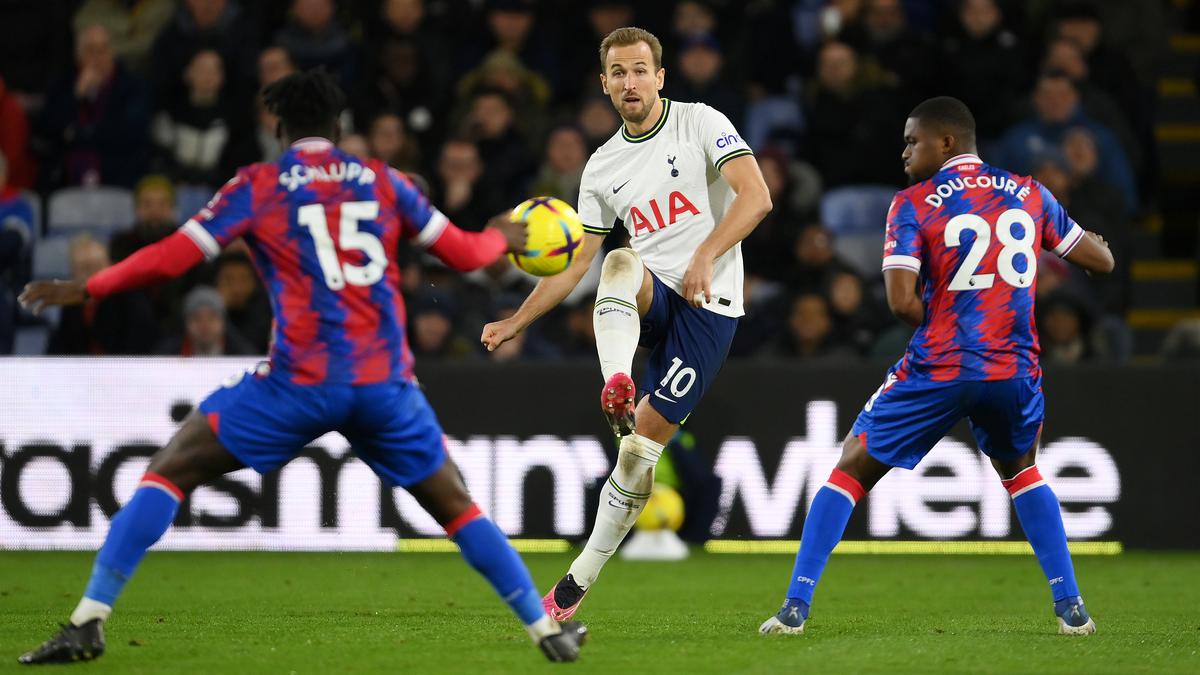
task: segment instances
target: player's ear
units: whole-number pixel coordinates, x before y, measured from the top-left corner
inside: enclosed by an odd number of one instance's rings
[[[600,75],[600,81],[602,86],[602,90],[606,95],[608,94],[607,85],[607,78],[606,74],[602,72]]]
[[[656,74],[656,89],[660,91],[663,89],[665,81],[665,68],[660,67]]]

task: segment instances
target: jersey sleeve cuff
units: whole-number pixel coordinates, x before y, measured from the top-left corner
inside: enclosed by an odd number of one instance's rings
[[[429,219],[414,239],[415,244],[422,248],[427,248],[434,244],[440,237],[446,228],[449,222],[448,217],[435,208]]]
[[[587,233],[603,236],[608,235],[611,231],[611,229],[607,229],[595,227],[584,224],[582,229]]]
[[[714,166],[718,172],[723,166],[731,160],[740,157],[753,155],[752,151],[748,148],[740,148],[724,155],[714,162]]]
[[[181,231],[190,239],[194,242],[204,255],[205,261],[210,261],[214,259],[219,255],[221,248],[219,243],[212,234],[201,225],[195,219],[190,219],[181,227]]]
[[[891,269],[905,269],[920,273],[919,272],[921,268],[921,260],[915,257],[904,255],[889,255],[883,258],[882,270],[886,270]]]
[[[1082,239],[1085,233],[1082,227],[1075,223],[1073,223],[1071,228],[1058,245],[1052,251],[1061,258],[1065,258]]]

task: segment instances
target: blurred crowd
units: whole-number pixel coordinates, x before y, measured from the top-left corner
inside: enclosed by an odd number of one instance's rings
[[[776,207],[745,243],[747,313],[733,347],[734,357],[896,359],[908,335],[881,302],[882,213],[893,190],[903,186],[901,129],[908,109],[928,95],[954,94],[975,111],[984,161],[1037,177],[1082,224],[1106,236],[1121,258],[1130,244],[1132,222],[1155,193],[1154,54],[1166,37],[1159,3],[990,0],[691,0],[635,3],[618,0],[83,0],[55,2],[13,0],[0,10],[0,353],[11,349],[13,327],[30,319],[16,310],[12,295],[31,274],[31,253],[50,232],[34,217],[43,202],[64,188],[112,186],[134,191],[133,221],[109,231],[75,231],[68,244],[70,271],[82,279],[167,235],[189,216],[182,194],[209,194],[244,164],[275,159],[282,151],[258,88],[298,69],[321,67],[336,75],[350,97],[339,144],[349,152],[381,159],[414,176],[451,220],[469,230],[534,193],[575,201],[583,165],[621,123],[598,83],[597,45],[607,32],[624,25],[643,25],[663,39],[667,97],[707,103],[727,114],[754,148]],[[234,245],[214,262],[162,287],[66,309],[55,320],[47,351],[54,354],[262,354],[269,347],[270,307],[243,246]],[[542,359],[592,356],[591,274],[564,305],[497,353],[481,353],[477,339],[482,323],[512,313],[536,281],[503,261],[466,276],[452,274],[412,250],[402,254],[412,350],[419,358]],[[1059,362],[1126,358],[1130,342],[1119,319],[1128,305],[1128,279],[1119,275],[1100,284],[1087,283],[1058,260],[1044,259],[1039,278],[1039,323],[1047,359]],[[625,243],[617,232],[608,247]]]

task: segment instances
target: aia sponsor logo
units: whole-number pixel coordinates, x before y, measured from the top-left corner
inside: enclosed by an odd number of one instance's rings
[[[681,216],[688,214],[699,215],[699,210],[681,191],[672,191],[667,197],[665,207],[657,198],[651,199],[648,205],[640,206],[635,205],[630,208],[629,219],[633,226],[633,237],[656,232],[676,223]]]

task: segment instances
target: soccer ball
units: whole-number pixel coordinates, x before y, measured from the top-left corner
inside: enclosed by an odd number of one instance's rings
[[[517,267],[535,276],[551,276],[562,272],[568,268],[578,253],[583,240],[582,223],[573,207],[554,197],[537,197],[524,201],[512,211],[511,217],[514,221],[526,223],[527,235],[526,251],[524,255],[509,254],[510,258]]]
[[[677,491],[669,486],[659,483],[655,483],[650,497],[644,509],[635,522],[635,526],[640,530],[654,531],[659,530],[665,530],[678,531],[683,524],[685,512],[683,499]]]

